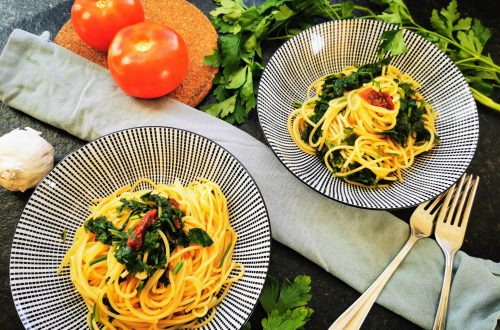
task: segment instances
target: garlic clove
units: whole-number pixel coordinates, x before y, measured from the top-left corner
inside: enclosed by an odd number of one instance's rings
[[[24,130],[20,129],[16,129],[5,135],[0,138],[0,185],[5,188],[12,191],[25,191],[37,185],[42,178],[53,168],[54,162],[54,148],[44,139],[40,135],[41,133],[28,127]]]

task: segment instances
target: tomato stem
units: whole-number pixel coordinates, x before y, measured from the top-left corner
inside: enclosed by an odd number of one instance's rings
[[[96,2],[96,6],[101,9],[103,9],[107,7],[108,3],[108,1],[106,0],[100,0]]]
[[[146,52],[150,50],[153,46],[153,43],[149,41],[141,41],[137,43],[136,43],[135,47],[137,51],[142,52]]]

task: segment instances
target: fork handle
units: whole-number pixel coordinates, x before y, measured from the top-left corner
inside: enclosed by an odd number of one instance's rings
[[[442,286],[439,304],[437,310],[433,327],[433,330],[438,330],[445,329],[448,303],[448,301],[451,285],[451,281],[452,269],[455,252],[451,251],[452,252],[445,252],[445,269]]]
[[[397,268],[419,238],[411,235],[401,250],[393,260],[366,291],[329,327],[329,330],[352,329],[359,329],[374,303],[382,290]]]

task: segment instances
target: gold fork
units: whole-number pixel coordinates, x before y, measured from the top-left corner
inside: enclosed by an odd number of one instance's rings
[[[439,304],[434,323],[433,330],[445,328],[448,300],[451,284],[452,267],[455,254],[462,245],[469,218],[470,212],[479,181],[479,177],[477,177],[472,184],[472,175],[468,176],[464,175],[459,182],[456,189],[450,189],[444,201],[436,224],[435,237],[445,256],[445,270]],[[448,206],[453,196],[452,206]],[[467,200],[467,205],[463,208]]]
[[[419,239],[428,237],[432,234],[434,221],[438,214],[439,204],[445,193],[442,193],[434,202],[429,201],[419,205],[412,214],[410,220],[410,225],[411,233],[406,243],[390,264],[386,268],[366,291],[329,327],[329,330],[359,329],[364,321],[372,306],[386,284],[410,250]]]

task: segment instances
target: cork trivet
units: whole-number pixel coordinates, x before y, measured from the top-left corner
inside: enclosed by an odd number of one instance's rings
[[[189,61],[189,69],[185,78],[179,87],[167,95],[189,106],[196,106],[206,97],[212,86],[212,81],[218,70],[203,64],[204,57],[211,54],[217,46],[217,33],[208,19],[198,8],[184,0],[143,0],[146,20],[157,22],[173,29],[183,36],[188,47]],[[107,59],[106,54],[93,49],[81,40],[77,35],[69,20],[61,29],[55,38],[55,42],[79,55],[107,68]]]

